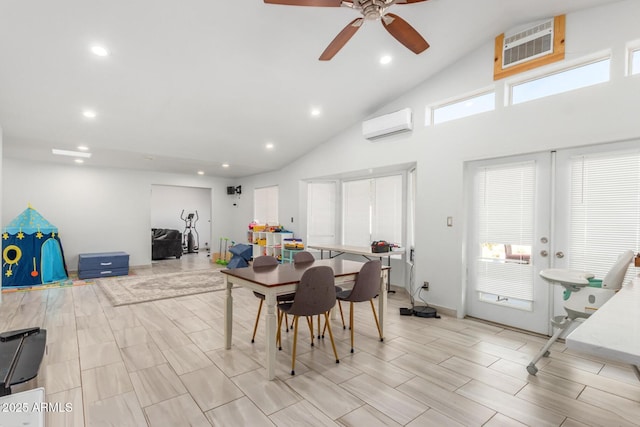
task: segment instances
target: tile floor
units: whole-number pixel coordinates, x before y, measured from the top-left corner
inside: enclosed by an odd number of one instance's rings
[[[284,334],[283,351],[278,354],[277,380],[265,380],[263,332],[252,345],[250,339],[258,302],[251,292],[242,289],[234,290],[234,340],[232,350],[223,349],[223,291],[113,308],[97,285],[62,289],[5,294],[0,309],[0,331],[38,325],[48,329],[48,351],[34,386],[45,386],[47,402],[71,403],[71,412],[47,412],[46,426],[361,426],[621,426],[640,425],[640,383],[627,366],[571,352],[561,342],[554,345],[550,357],[537,363],[540,371],[536,377],[529,376],[524,368],[545,339],[468,319],[425,319],[399,316],[398,308],[407,305],[408,297],[402,292],[390,295],[384,344],[378,341],[370,310],[367,304],[356,305],[356,353],[349,354],[349,331],[342,329],[339,319],[333,323],[341,363],[336,365],[328,339],[311,348],[307,330],[301,327],[295,376],[290,376],[290,352],[292,333]],[[136,274],[153,274],[191,269],[216,268],[203,253],[154,263],[151,268],[136,269]]]

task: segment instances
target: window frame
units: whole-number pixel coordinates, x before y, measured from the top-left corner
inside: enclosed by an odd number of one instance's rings
[[[640,39],[632,42],[627,43],[627,53],[626,60],[627,58],[626,74],[627,76],[640,75]],[[635,64],[636,60],[638,64]],[[633,66],[637,65],[637,68]]]

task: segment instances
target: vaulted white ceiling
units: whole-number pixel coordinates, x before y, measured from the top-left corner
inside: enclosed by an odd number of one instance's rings
[[[51,155],[51,148],[75,150],[78,145],[88,146],[93,156],[84,164],[192,174],[199,170],[213,176],[238,177],[279,169],[350,126],[370,116],[375,111],[502,32],[522,24],[564,13],[614,2],[610,0],[435,0],[392,7],[391,11],[408,21],[432,46],[420,55],[413,54],[388,34],[379,22],[368,21],[330,62],[317,59],[328,44],[358,13],[348,8],[326,8],[267,5],[261,0],[193,0],[189,1],[151,0],[120,1],[106,0],[0,0],[0,126],[3,130],[4,157],[72,164],[72,159]],[[102,44],[111,52],[106,58],[90,53],[91,45]],[[86,108],[97,112],[97,117],[89,120],[81,115]],[[383,54],[392,55],[392,63],[383,66],[378,61]],[[310,109],[318,108],[321,114],[312,118]]]

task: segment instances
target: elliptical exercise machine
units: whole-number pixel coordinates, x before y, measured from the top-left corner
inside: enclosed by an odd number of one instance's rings
[[[198,214],[196,209],[195,213],[189,213],[185,219],[184,215],[184,211],[182,209],[181,218],[185,223],[185,228],[183,234],[183,253],[197,253],[199,248],[199,237],[198,233],[196,229],[196,223],[199,218]]]

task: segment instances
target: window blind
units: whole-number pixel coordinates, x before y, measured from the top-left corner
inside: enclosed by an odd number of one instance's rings
[[[583,156],[576,156],[571,159],[571,199],[569,268],[592,272],[598,278],[603,278],[621,253],[628,249],[636,251],[640,248],[640,152],[612,152]],[[635,274],[634,269],[629,269],[625,282]]]
[[[480,246],[517,245],[532,246],[533,240],[535,189],[535,161],[479,168],[475,177],[475,193],[478,242]],[[510,262],[504,258],[487,258],[482,255],[482,248],[477,248],[480,254],[476,261],[477,273],[476,290],[503,297],[533,301],[533,268],[531,263]]]
[[[311,182],[307,184],[307,192],[308,196],[307,211],[307,245],[328,245],[335,244],[336,230],[336,201],[337,193],[336,182]]]
[[[275,225],[279,224],[278,213],[278,186],[271,186],[269,187],[258,188],[254,190],[254,220],[259,223]]]
[[[372,181],[368,179],[364,180],[349,181],[343,183],[343,245],[366,246],[371,243],[371,214]]]
[[[373,188],[373,196],[372,205],[373,209],[372,222],[372,232],[371,241],[380,240],[385,240],[389,242],[398,243],[402,243],[402,175],[393,175],[374,179]]]
[[[408,174],[407,195],[407,246],[411,248],[415,247],[415,208],[416,196],[416,169],[412,169]]]
[[[384,240],[394,243],[402,244],[402,235],[403,211],[402,202],[403,180],[402,175],[390,175],[390,176],[343,182],[343,244],[357,246],[369,246],[373,240]]]

